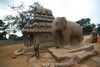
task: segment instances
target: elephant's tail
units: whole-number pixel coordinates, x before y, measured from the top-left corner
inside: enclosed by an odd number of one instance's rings
[[[84,40],[84,39],[83,35],[79,37],[80,41],[81,44],[82,40]]]

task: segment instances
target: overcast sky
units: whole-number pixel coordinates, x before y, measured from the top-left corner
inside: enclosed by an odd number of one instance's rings
[[[59,17],[65,16],[68,20],[76,21],[79,20],[83,18],[89,18],[91,19],[91,23],[100,23],[99,20],[100,22],[100,12],[99,14],[100,10],[100,0],[0,0],[0,19],[3,19],[4,16],[7,15],[11,14],[14,15],[14,11],[11,10],[9,6],[8,8],[8,5],[17,5],[22,3],[20,2],[24,2],[26,8],[27,10],[27,7],[37,1],[43,5],[43,7],[47,8],[52,10],[54,16],[56,17],[60,16]]]
[[[32,3],[39,1],[37,2],[42,3],[40,4],[44,7],[52,10],[54,16],[57,17],[62,17],[62,16],[66,17],[67,20],[75,21],[79,20],[83,18],[89,18],[91,19],[91,23],[95,23],[96,24],[100,23],[100,0],[0,0],[0,19],[4,19],[2,18],[6,15],[12,14],[10,15],[15,15],[14,11],[10,9],[11,8],[7,6],[10,5],[17,5],[22,3],[20,2],[24,2],[26,8],[25,8],[26,10],[28,6],[34,4]]]

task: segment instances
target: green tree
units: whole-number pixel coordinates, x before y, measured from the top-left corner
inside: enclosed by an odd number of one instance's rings
[[[96,27],[96,26],[93,22],[91,25],[92,28]]]
[[[13,39],[16,38],[17,35],[13,34],[11,34],[10,36],[9,34],[9,39]]]
[[[97,29],[100,34],[100,24],[96,25],[98,26]]]
[[[76,23],[80,24],[82,27],[83,28],[89,25],[90,25],[90,23],[91,19],[89,18],[85,18],[87,19],[82,18],[82,19],[77,21]]]
[[[0,40],[3,40],[5,38],[3,36],[5,35],[2,33],[0,33]]]
[[[33,11],[35,7],[36,6],[40,6],[42,5],[38,2],[33,3],[32,5],[30,5],[28,10],[24,10],[24,4],[23,3],[18,6],[10,6],[12,10],[13,9],[15,11],[17,11],[17,15],[15,16],[9,15],[5,17],[6,22],[7,21],[11,21],[10,25],[14,27],[11,28],[15,30],[22,30],[25,24],[26,24],[30,25],[34,16]],[[17,28],[18,29],[16,29],[16,28]]]
[[[2,33],[0,33],[1,36],[0,37],[1,41],[3,39],[6,39],[6,33],[7,35],[6,29],[8,28],[8,24],[5,24],[0,18],[0,31],[1,29]]]
[[[91,33],[93,28],[96,26],[93,22],[93,24],[90,24],[91,19],[89,18],[84,19],[84,18],[76,22],[77,23],[81,25],[83,29],[83,33]]]
[[[3,30],[4,26],[5,23],[0,19],[0,30]]]
[[[14,35],[16,32],[16,30],[13,30]]]

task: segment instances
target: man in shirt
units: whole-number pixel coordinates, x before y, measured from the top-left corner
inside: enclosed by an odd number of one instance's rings
[[[36,58],[37,58],[41,57],[39,55],[39,46],[40,44],[37,38],[34,45],[35,54]]]

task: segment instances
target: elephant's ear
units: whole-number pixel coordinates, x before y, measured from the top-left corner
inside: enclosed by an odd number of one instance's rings
[[[67,23],[67,21],[65,17],[62,17],[62,21],[66,23]]]

